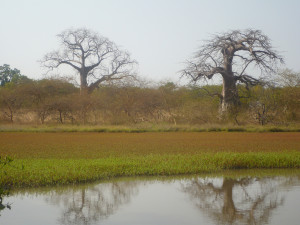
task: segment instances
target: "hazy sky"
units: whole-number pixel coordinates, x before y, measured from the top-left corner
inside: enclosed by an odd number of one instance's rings
[[[272,39],[274,47],[284,56],[287,67],[300,72],[300,0],[253,0],[249,1],[237,0],[108,0],[15,0],[0,0],[0,35],[0,65],[5,63],[21,70],[22,74],[26,75],[31,78],[42,78],[43,71],[37,61],[43,57],[47,52],[58,49],[59,44],[56,35],[65,29],[83,27],[91,29],[108,38],[130,52],[133,58],[139,62],[139,71],[142,76],[156,81],[163,80],[170,80],[177,81],[179,77],[178,71],[183,68],[183,64],[201,44],[203,40],[208,39],[213,34],[230,30],[252,28],[261,30]]]

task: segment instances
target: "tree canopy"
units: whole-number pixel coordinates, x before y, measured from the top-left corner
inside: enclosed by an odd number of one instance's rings
[[[11,82],[16,83],[21,82],[26,80],[30,80],[27,77],[21,74],[20,70],[16,69],[17,68],[11,69],[10,66],[7,64],[2,64],[4,65],[0,66],[0,86],[5,86],[6,84]]]
[[[272,47],[270,39],[259,30],[247,29],[249,30],[234,30],[229,32],[216,35],[199,48],[195,54],[193,59],[189,60],[186,67],[183,71],[183,75],[188,77],[193,81],[197,81],[201,79],[211,79],[217,74],[221,74],[223,81],[223,88],[221,96],[222,106],[222,112],[227,111],[230,106],[239,104],[239,98],[236,85],[239,81],[247,86],[261,84],[262,80],[256,77],[251,71],[250,66],[258,68],[262,74],[269,74],[275,72],[278,63],[283,63],[283,59]]]
[[[135,65],[137,64],[135,60],[131,59],[130,54],[126,51],[120,49],[115,43],[104,37],[90,30],[83,28],[78,29],[68,29],[56,36],[60,39],[61,46],[59,50],[51,52],[45,55],[41,61],[43,66],[44,66],[51,70],[59,67],[62,65],[66,65],[74,69],[80,75],[80,84],[81,92],[91,92],[102,82],[124,78],[133,75],[132,71]]]

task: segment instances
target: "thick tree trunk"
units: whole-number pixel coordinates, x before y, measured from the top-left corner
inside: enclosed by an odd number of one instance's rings
[[[227,113],[231,108],[236,106],[239,105],[239,98],[235,80],[234,77],[223,76],[223,85],[222,96],[221,109],[221,113]]]
[[[80,87],[80,91],[81,95],[88,94],[92,93],[99,85],[102,82],[107,80],[107,77],[105,76],[97,80],[89,85],[88,85],[87,81],[87,77],[88,73],[84,70],[80,72],[80,80],[81,82]]]
[[[233,219],[236,213],[236,209],[233,200],[233,194],[234,180],[228,179],[224,179],[222,188],[224,191],[224,201],[222,211],[223,214],[227,216],[230,221],[233,221]]]
[[[83,73],[85,72],[83,70],[80,74],[80,93],[81,95],[86,94],[88,93],[88,89],[87,78],[87,74]]]

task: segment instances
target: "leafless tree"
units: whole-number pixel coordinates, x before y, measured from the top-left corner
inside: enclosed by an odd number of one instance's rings
[[[131,59],[129,53],[120,49],[117,45],[108,39],[90,30],[83,28],[79,29],[69,29],[62,32],[61,34],[57,35],[61,43],[61,47],[59,50],[51,52],[45,55],[41,62],[43,66],[51,70],[59,67],[62,65],[66,65],[74,69],[80,75],[80,83],[81,93],[91,93],[100,83],[132,76],[133,67],[138,63],[136,61]]]
[[[63,205],[61,216],[58,218],[59,224],[63,225],[78,224],[83,225],[98,224],[102,224],[102,221],[112,215],[123,205],[130,203],[131,199],[139,193],[139,186],[144,182],[134,181],[125,181],[123,182],[118,182],[104,183],[97,185],[86,187],[85,186],[77,188],[73,187],[64,191],[52,192],[46,196],[46,200],[48,203],[56,205]]]
[[[182,183],[182,191],[190,196],[191,201],[195,204],[197,208],[204,212],[218,224],[268,224],[271,217],[272,212],[280,206],[284,204],[285,197],[283,192],[279,191],[282,186],[288,186],[299,183],[299,178],[281,177],[263,177],[259,178],[247,177],[241,178],[225,178],[221,179],[215,178],[196,178]]]
[[[262,79],[253,77],[249,72],[254,71],[252,67],[257,67],[260,71],[262,75],[274,73],[278,63],[283,63],[283,58],[272,48],[270,39],[259,30],[248,29],[244,31],[238,30],[234,30],[227,33],[216,35],[210,40],[207,41],[195,54],[194,58],[188,61],[186,67],[183,71],[183,76],[186,76],[196,82],[201,79],[211,79],[217,74],[221,75],[223,79],[223,89],[221,95],[221,111],[226,112],[233,106],[239,105],[239,97],[236,84],[239,82],[245,84],[247,88],[250,85],[262,84]]]
[[[0,94],[0,105],[2,105],[3,113],[4,118],[9,119],[10,122],[13,123],[15,118],[15,114],[21,109],[24,102],[25,101],[24,96],[22,92],[22,90],[16,88],[14,89],[7,89],[2,88]]]
[[[285,87],[289,87],[291,88],[296,87],[300,87],[300,72],[296,72],[290,69],[286,69],[279,71],[279,72],[273,81],[275,82],[274,86]]]

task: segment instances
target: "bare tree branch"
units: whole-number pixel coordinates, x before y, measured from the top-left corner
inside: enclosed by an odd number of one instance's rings
[[[91,92],[101,83],[109,80],[118,79],[122,79],[128,76],[132,76],[134,67],[137,63],[136,61],[131,59],[129,53],[120,49],[112,42],[108,39],[99,35],[96,33],[83,28],[84,29],[71,29],[63,31],[61,34],[57,35],[61,43],[61,48],[57,51],[46,54],[41,61],[42,65],[50,70],[60,67],[62,65],[66,65],[72,67],[78,74],[79,72],[81,90],[87,90],[87,92]]]
[[[205,43],[195,54],[192,60],[187,61],[185,69],[181,71],[183,76],[190,78],[194,82],[206,78],[211,79],[217,74],[221,75],[223,79],[223,89],[222,94],[223,98],[222,107],[222,111],[226,111],[229,105],[235,105],[239,103],[239,99],[236,84],[238,82],[244,83],[247,87],[250,85],[256,85],[262,83],[262,81],[252,75],[249,66],[251,65],[260,69],[261,74],[270,74],[276,71],[278,63],[284,63],[283,58],[272,48],[270,39],[259,30],[248,29],[244,31],[238,30],[234,30],[229,32],[216,35]]]

